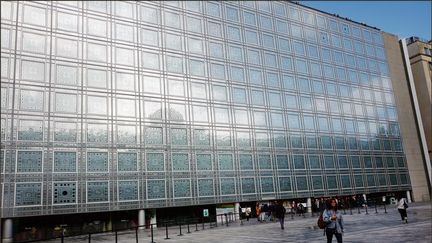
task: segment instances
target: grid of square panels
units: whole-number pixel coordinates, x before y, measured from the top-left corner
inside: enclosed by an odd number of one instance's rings
[[[400,189],[409,184],[394,100],[382,36],[379,31],[285,2],[104,2],[54,2],[55,10],[43,3],[29,2],[18,3],[2,2],[1,78],[2,142],[18,142],[17,151],[6,145],[1,156],[13,166],[5,166],[5,173],[29,176],[23,183],[33,182],[34,186],[23,186],[8,191],[21,201],[20,206],[30,202],[41,203],[35,191],[33,199],[22,199],[20,190],[41,190],[40,177],[45,173],[53,173],[58,184],[42,183],[58,198],[58,190],[73,191],[73,196],[60,199],[56,203],[75,203],[152,200],[166,204],[166,199],[211,198],[215,201],[234,194],[281,197],[309,190],[319,196],[337,190],[351,193]],[[91,177],[87,182],[74,184],[70,179],[77,173],[85,173]],[[16,75],[13,79],[13,54],[16,49]],[[15,27],[17,7],[22,12]],[[17,85],[12,93],[12,82]],[[132,175],[137,181],[127,180]],[[12,108],[12,98],[17,101]],[[10,133],[12,126],[17,132]],[[109,177],[113,174],[123,178]]]

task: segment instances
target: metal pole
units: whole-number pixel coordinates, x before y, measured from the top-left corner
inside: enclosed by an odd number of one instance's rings
[[[198,219],[195,224],[196,224],[196,230],[194,231],[199,231],[198,228]]]
[[[186,233],[191,233],[190,230],[189,222],[188,221],[187,226],[188,232]]]
[[[62,231],[61,239],[61,243],[64,243],[64,233]]]
[[[135,229],[136,243],[138,243],[138,227],[135,228]]]
[[[365,207],[366,213],[365,213],[367,216],[368,212],[368,206],[366,202]]]
[[[89,235],[88,242],[91,243],[91,233],[89,233]]]
[[[384,209],[386,214],[387,214],[386,207],[386,203],[384,201]]]
[[[177,236],[183,236],[182,231],[182,227],[180,226],[182,226],[180,221],[179,226],[179,235]]]
[[[151,243],[156,243],[154,241],[153,228],[153,224],[150,224],[151,232]]]
[[[166,239],[170,239],[168,236],[168,228],[167,223],[165,223],[166,233],[165,241]]]
[[[119,242],[118,241],[118,233],[119,232],[115,231],[115,243]]]

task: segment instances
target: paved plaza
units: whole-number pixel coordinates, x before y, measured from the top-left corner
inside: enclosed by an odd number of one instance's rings
[[[183,236],[178,236],[179,232],[179,227],[169,227],[169,240],[165,239],[165,228],[159,228],[154,230],[154,242],[197,243],[218,243],[223,242],[227,243],[242,242],[252,243],[279,242],[326,242],[323,231],[316,227],[317,216],[306,216],[305,218],[297,216],[293,217],[287,214],[285,226],[285,230],[281,230],[278,222],[262,223],[258,223],[255,218],[248,221],[244,220],[242,226],[239,221],[227,225],[210,228],[208,223],[203,231],[200,224],[199,231],[195,231],[195,225],[190,226],[191,233],[187,233],[187,227],[183,225],[182,232]],[[363,209],[359,215],[357,210],[352,210],[352,216],[348,210],[344,216],[345,226],[345,232],[343,238],[344,242],[375,242],[379,243],[384,242],[423,242],[428,243],[432,242],[432,208],[430,203],[412,203],[408,209],[409,224],[405,224],[401,222],[399,214],[395,207],[391,205],[387,210],[387,215],[382,207],[377,209],[379,213],[375,213],[375,207],[369,208],[367,216]],[[118,242],[127,243],[136,243],[135,231],[118,233]],[[114,234],[101,234],[92,236],[91,242],[98,243],[102,243],[115,242]],[[151,242],[150,234],[149,230],[140,230],[138,236],[138,242],[143,243]],[[65,242],[88,242],[88,236],[76,237],[65,238]],[[52,241],[51,242],[60,242],[60,240]],[[336,242],[335,238],[332,242]]]

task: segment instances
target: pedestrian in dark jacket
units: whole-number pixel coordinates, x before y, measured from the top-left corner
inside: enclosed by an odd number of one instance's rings
[[[286,211],[285,207],[281,204],[275,203],[274,209],[275,211],[276,216],[279,220],[281,228],[282,229],[284,229],[284,220],[286,212]]]

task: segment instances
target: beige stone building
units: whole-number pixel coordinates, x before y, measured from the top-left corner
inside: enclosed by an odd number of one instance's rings
[[[428,149],[429,158],[432,159],[432,86],[432,56],[431,58],[432,50],[432,40],[425,41],[415,37],[412,37],[407,40],[407,46],[413,78],[415,84],[417,100],[419,105],[426,141]]]
[[[404,147],[406,152],[409,170],[413,189],[412,193],[415,200],[426,200],[430,198],[431,182],[431,168],[432,128],[431,77],[432,77],[431,54],[431,41],[427,42],[416,37],[412,37],[405,40],[400,40],[400,48],[402,56],[406,65],[406,75],[403,74],[401,70],[392,69],[392,63],[398,62],[399,58],[390,56],[392,52],[392,48],[387,48],[390,68],[398,111],[399,114],[404,114],[399,116],[401,128],[401,132],[404,133]],[[395,56],[397,51],[395,50]]]

